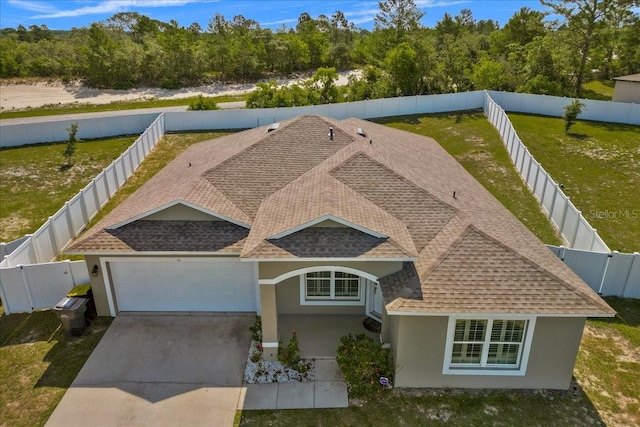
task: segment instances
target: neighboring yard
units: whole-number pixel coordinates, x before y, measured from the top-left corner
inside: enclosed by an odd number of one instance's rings
[[[0,241],[7,242],[21,237],[25,234],[34,232],[52,215],[118,157],[138,138],[135,136],[77,142],[74,157],[74,166],[65,170],[66,160],[63,154],[67,143],[42,144],[0,149]]]
[[[564,131],[563,119],[510,113],[509,116],[518,134],[533,155],[559,184],[563,184],[565,193],[588,221],[593,226],[611,249],[626,252],[640,251],[640,176],[640,126],[584,121],[580,121],[572,127],[568,136]]]
[[[611,101],[614,93],[615,81],[611,80],[593,80],[583,85],[582,97],[588,99],[600,100],[607,101]]]

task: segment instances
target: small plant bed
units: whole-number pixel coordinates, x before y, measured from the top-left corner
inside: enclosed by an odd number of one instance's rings
[[[340,338],[340,345],[337,350],[337,362],[344,376],[349,392],[349,397],[354,398],[371,396],[391,387],[393,376],[393,361],[391,353],[388,349],[384,349],[381,344],[375,342],[369,337],[363,334],[354,335],[350,334]]]
[[[261,324],[261,318],[257,316],[255,325],[250,328],[252,332],[252,340],[248,355],[243,379],[245,383],[253,384],[260,383],[279,383],[295,381],[306,382],[314,381],[315,375],[315,360],[301,360],[296,331],[294,331],[286,347],[279,346],[278,361],[268,361],[263,359],[262,337]]]

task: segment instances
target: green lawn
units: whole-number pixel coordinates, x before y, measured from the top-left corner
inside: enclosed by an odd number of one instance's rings
[[[505,206],[521,220],[539,239],[548,244],[560,244],[561,240],[547,218],[542,212],[537,201],[526,186],[513,166],[497,132],[486,119],[481,111],[472,112],[384,118],[375,121],[392,127],[431,137],[440,143],[447,151]]]
[[[107,104],[69,104],[58,106],[47,106],[40,108],[32,108],[24,110],[0,112],[0,119],[4,119],[30,117],[68,114],[89,113],[137,109],[179,106],[187,106],[198,97],[192,97],[177,99],[153,99],[142,101],[128,101],[114,102]],[[225,96],[204,97],[210,99],[217,103],[228,102],[241,101],[245,99],[245,95],[223,95]]]
[[[607,101],[611,101],[613,97],[615,82],[612,80],[593,80],[583,85],[582,97],[588,99],[600,100]]]
[[[559,184],[565,186],[563,190],[612,250],[631,252],[640,250],[640,165],[640,126],[584,121],[580,121],[572,127],[569,134],[564,134],[564,119],[511,113],[509,116],[518,134],[533,155]]]
[[[67,143],[42,144],[0,149],[0,241],[10,241],[34,232],[52,215],[118,157],[136,140],[136,136],[99,140],[77,142],[73,167],[65,169],[66,159],[63,155]]]
[[[30,314],[14,314],[7,316],[0,315],[0,425],[4,426],[27,427],[44,425],[47,420],[110,324],[112,319],[100,317],[96,319],[81,337],[69,337],[65,335],[58,319],[52,311],[43,311]]]

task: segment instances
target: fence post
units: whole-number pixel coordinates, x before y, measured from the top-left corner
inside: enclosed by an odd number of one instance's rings
[[[607,253],[607,258],[603,272],[598,291],[598,295],[602,295],[602,290],[605,279],[610,261],[614,254],[610,253],[608,255]]]
[[[65,201],[64,211],[68,226],[68,231],[70,236],[76,237],[76,234],[74,229],[68,201],[66,203]],[[81,196],[78,198],[80,199],[83,197]]]
[[[551,204],[548,216],[551,220],[554,209],[556,198],[558,193],[559,187],[557,183],[555,183],[555,190],[552,199]]]
[[[89,218],[86,200],[85,197],[85,188],[82,189],[80,193],[81,193],[80,199],[81,211],[83,217],[83,221],[85,226],[89,223]],[[74,237],[75,235],[75,229],[74,231]]]
[[[565,226],[566,218],[569,207],[570,201],[570,197],[566,196],[565,197],[565,204],[562,218],[562,222],[560,226],[559,225],[560,233],[563,234],[564,226]]]
[[[597,233],[597,229],[593,229],[592,231],[590,244],[589,247],[589,251],[592,251],[596,238]]]
[[[628,285],[629,285],[629,281],[631,277],[631,274],[637,261],[638,263],[640,259],[640,252],[634,252],[633,255],[633,260],[629,268],[625,282],[624,281],[624,286],[620,296],[625,297],[626,290]]]
[[[21,276],[24,288],[27,295],[27,298],[29,302],[30,308],[28,312],[32,314],[34,305],[30,290],[26,279],[24,270],[23,265],[16,266],[20,268]]]

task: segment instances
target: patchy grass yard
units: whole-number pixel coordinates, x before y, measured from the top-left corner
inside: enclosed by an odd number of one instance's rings
[[[607,302],[619,313],[615,319],[599,319],[589,320],[585,329],[574,373],[587,396],[593,403],[606,423],[613,426],[640,426],[640,299],[606,298]]]
[[[76,144],[73,167],[65,169],[67,159],[62,155],[67,143],[40,144],[0,149],[0,192],[1,196],[0,211],[0,241],[10,241],[21,237],[25,234],[34,232],[52,215],[105,168],[117,158],[136,140],[136,136],[97,140],[81,141]]]
[[[611,249],[626,252],[640,251],[640,165],[640,126],[586,121],[578,121],[571,129],[569,135],[564,133],[564,119],[510,113],[509,117],[520,137],[534,156],[559,184],[564,185],[564,191],[593,227],[597,229],[600,235]]]
[[[60,322],[52,311],[42,311],[29,314],[14,314],[7,316],[0,315],[0,426],[41,426],[45,423],[110,324],[111,318],[97,318],[81,337],[67,337],[61,327]]]
[[[486,188],[542,241],[548,244],[560,244],[561,240],[547,218],[543,213],[537,201],[522,180],[512,164],[497,132],[486,119],[481,111],[414,116],[393,117],[375,120],[378,122],[396,128],[434,138]]]
[[[68,105],[56,106],[55,105],[16,111],[0,112],[0,119],[47,116],[66,114],[91,113],[110,111],[116,111],[136,109],[153,108],[180,106],[188,106],[198,98],[196,96],[187,98],[173,99],[152,99],[141,101],[121,101],[104,104],[85,104],[81,103]],[[242,101],[247,97],[244,95],[226,95],[222,96],[207,96],[204,98],[213,100],[216,103]]]

